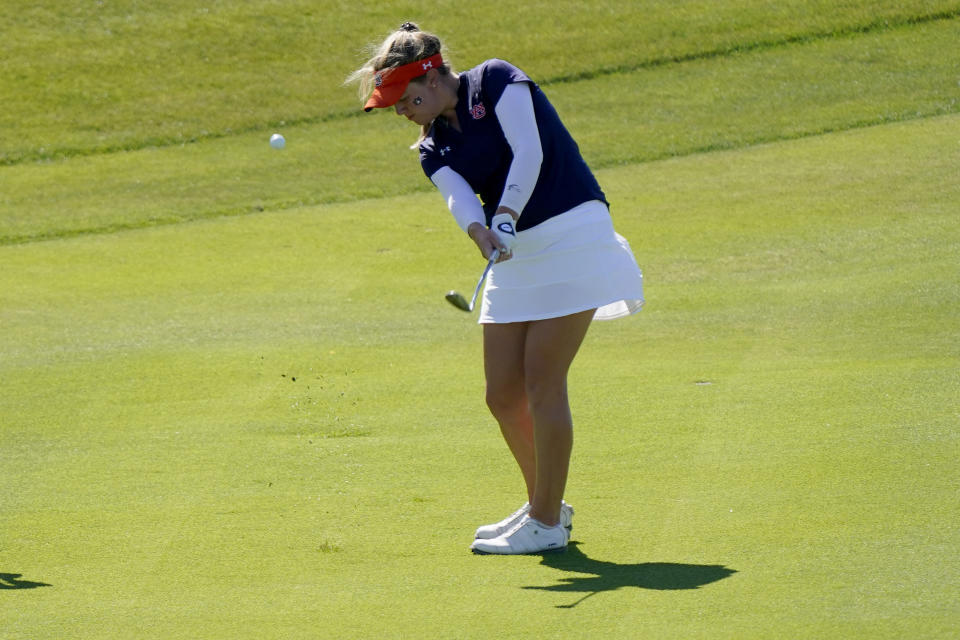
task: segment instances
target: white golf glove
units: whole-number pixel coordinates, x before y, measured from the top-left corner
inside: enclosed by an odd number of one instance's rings
[[[491,228],[497,236],[503,245],[505,249],[502,253],[511,253],[516,243],[516,237],[515,222],[511,214],[507,213],[500,213],[493,217],[491,223]]]

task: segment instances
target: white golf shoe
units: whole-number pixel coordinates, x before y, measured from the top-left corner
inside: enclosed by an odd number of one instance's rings
[[[513,528],[498,537],[490,539],[475,539],[470,549],[477,554],[499,554],[503,555],[534,554],[565,551],[569,540],[569,533],[561,524],[549,527],[526,515]]]
[[[475,539],[493,539],[507,532],[519,523],[523,517],[529,514],[531,507],[529,502],[502,521],[492,524],[482,526],[477,529],[475,535]],[[561,506],[560,523],[568,532],[572,531],[572,518],[574,514],[573,508],[567,503],[563,501]]]

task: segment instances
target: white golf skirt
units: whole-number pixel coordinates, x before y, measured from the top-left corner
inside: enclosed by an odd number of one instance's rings
[[[615,232],[607,206],[602,201],[589,201],[527,230],[518,232],[512,258],[493,266],[488,276],[481,304],[479,323],[511,323],[559,317],[596,308],[594,319],[606,321],[639,312],[644,303],[642,273],[626,240]]]

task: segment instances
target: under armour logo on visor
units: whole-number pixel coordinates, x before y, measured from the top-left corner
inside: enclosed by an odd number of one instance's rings
[[[428,61],[428,62],[422,64],[423,69],[426,70],[432,68],[433,64],[433,63]]]

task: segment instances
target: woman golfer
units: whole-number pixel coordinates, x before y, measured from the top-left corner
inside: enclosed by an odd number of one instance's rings
[[[442,57],[440,39],[407,22],[383,42],[376,55],[347,80],[359,82],[366,109],[394,107],[397,113],[421,126],[420,161],[425,174],[439,189],[456,221],[488,259],[496,249],[501,253],[487,280],[478,321],[482,324],[486,401],[522,473],[528,502],[505,520],[478,528],[471,549],[478,554],[523,554],[562,550],[568,545],[573,509],[563,501],[574,434],[566,386],[567,373],[593,318],[610,319],[638,312],[643,304],[642,276],[627,242],[614,231],[605,196],[548,99],[529,77],[508,62],[492,59],[457,75]]]

